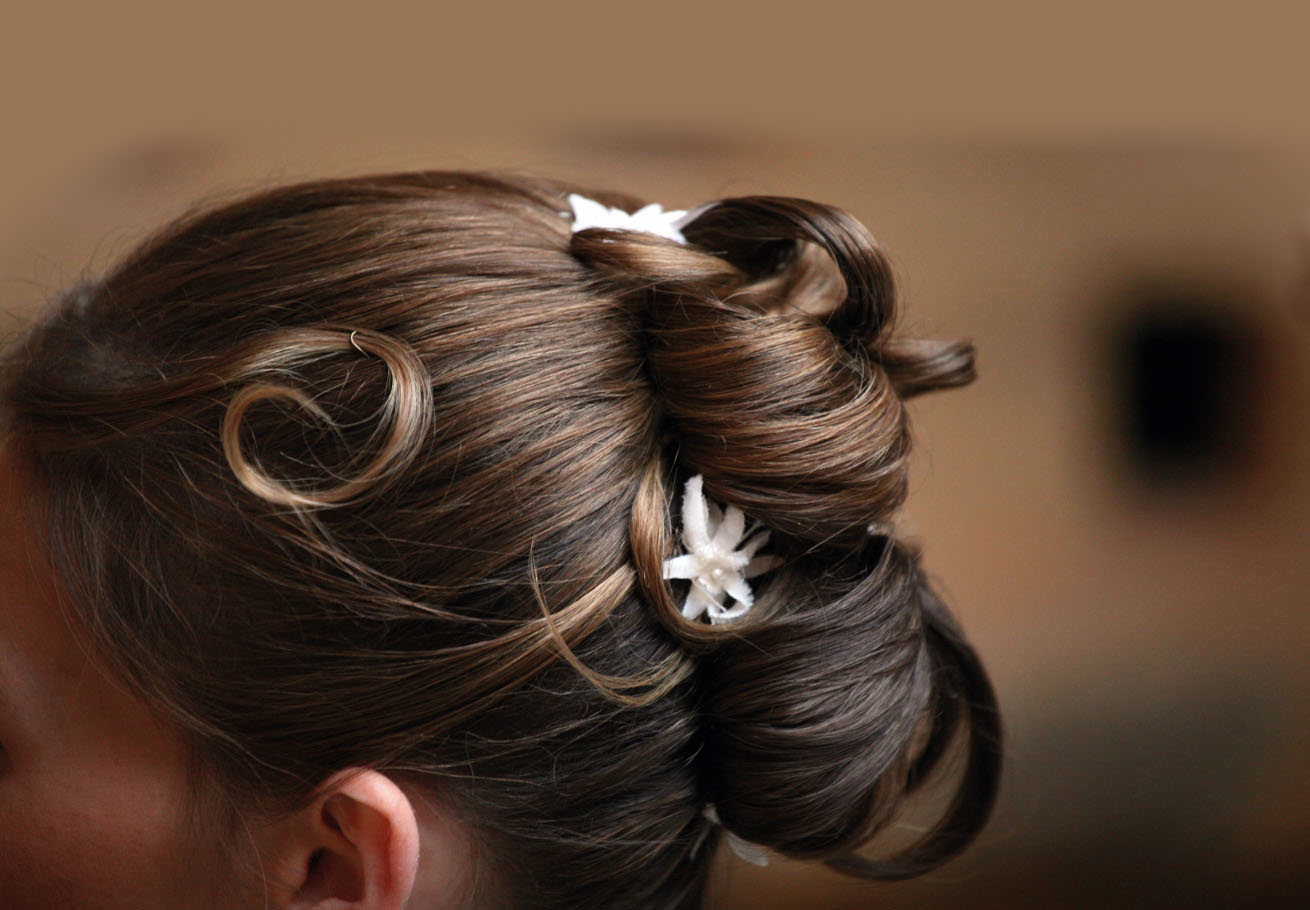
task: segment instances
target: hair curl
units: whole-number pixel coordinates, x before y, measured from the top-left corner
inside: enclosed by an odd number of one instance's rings
[[[725,826],[748,840],[864,878],[917,875],[956,854],[979,832],[993,804],[999,771],[1000,725],[989,679],[904,542],[868,531],[904,501],[910,437],[904,399],[973,378],[972,346],[899,338],[891,270],[865,229],[846,213],[809,201],[772,197],[731,198],[703,208],[684,230],[689,244],[629,231],[570,230],[564,184],[522,177],[428,172],[314,182],[269,191],[172,223],[102,278],[71,290],[7,352],[0,384],[7,439],[20,448],[42,494],[47,547],[96,650],[190,738],[202,774],[244,810],[289,811],[337,769],[359,765],[414,777],[462,819],[484,848],[475,906],[694,908],[701,904],[712,852],[696,845],[720,834],[700,812],[712,800]],[[674,491],[699,472],[709,495],[768,525],[784,565],[756,581],[757,605],[742,622],[712,627],[682,618],[660,566],[674,552]],[[952,750],[959,743],[964,767],[941,820],[896,856],[877,861],[855,855]],[[606,204],[637,205],[630,197],[590,192]]]

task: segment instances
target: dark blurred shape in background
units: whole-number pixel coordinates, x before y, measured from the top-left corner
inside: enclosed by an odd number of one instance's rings
[[[1145,483],[1185,486],[1228,483],[1241,465],[1249,465],[1259,454],[1250,451],[1256,442],[1250,420],[1260,393],[1258,374],[1261,365],[1255,328],[1242,314],[1241,301],[1222,299],[1209,292],[1162,287],[1140,292],[1134,300],[1125,301],[1125,315],[1111,340],[1109,372],[1120,376],[1120,397],[1115,410],[1120,418],[1121,445],[1131,470]]]

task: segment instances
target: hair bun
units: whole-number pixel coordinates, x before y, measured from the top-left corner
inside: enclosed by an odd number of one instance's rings
[[[882,538],[836,569],[797,563],[792,577],[806,579],[789,612],[766,624],[744,628],[702,662],[705,749],[701,753],[708,791],[726,828],[742,838],[801,859],[823,859],[835,867],[869,877],[899,878],[925,871],[960,851],[986,822],[997,791],[1000,729],[994,693],[976,658],[918,569],[917,558],[901,544]],[[912,792],[941,765],[955,742],[965,754],[955,795],[934,827],[892,859],[876,862],[848,854],[880,832]]]

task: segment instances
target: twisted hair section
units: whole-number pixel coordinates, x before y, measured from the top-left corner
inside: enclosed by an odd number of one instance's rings
[[[707,491],[796,539],[856,546],[868,523],[885,518],[905,500],[910,436],[904,400],[915,394],[966,383],[973,378],[973,348],[967,343],[898,338],[893,332],[898,307],[890,268],[865,228],[844,212],[804,200],[775,197],[748,197],[711,204],[684,229],[690,248],[650,235],[585,231],[574,238],[574,251],[649,297],[647,320],[648,365],[670,433],[678,442],[678,460],[690,473],[704,473]]]

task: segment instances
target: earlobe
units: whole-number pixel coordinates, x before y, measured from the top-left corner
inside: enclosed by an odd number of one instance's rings
[[[399,910],[407,904],[413,890],[419,861],[419,831],[414,809],[408,797],[392,779],[374,770],[352,769],[337,773],[322,786],[310,806],[278,825],[270,858],[269,896],[274,907],[296,910]]]

